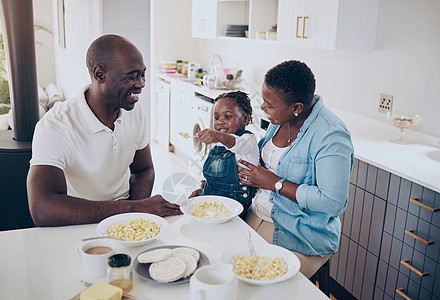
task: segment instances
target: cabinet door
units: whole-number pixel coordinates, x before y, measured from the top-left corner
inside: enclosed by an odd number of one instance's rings
[[[186,154],[191,153],[193,140],[182,137],[179,133],[182,132],[192,134],[194,121],[192,118],[192,109],[194,92],[183,83],[173,81],[171,82],[170,121],[170,141],[174,146],[178,150]]]
[[[192,0],[192,36],[199,38],[216,38],[217,14],[217,0]]]
[[[163,146],[168,149],[170,138],[169,140],[170,128],[170,84],[163,81],[156,81],[156,88],[157,96],[156,100],[155,129],[155,138],[157,142]]]
[[[318,48],[335,48],[338,8],[339,0],[279,0],[278,38],[281,42],[298,46]]]

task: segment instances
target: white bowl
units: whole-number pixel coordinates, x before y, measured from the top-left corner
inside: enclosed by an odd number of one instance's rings
[[[190,216],[194,220],[201,222],[208,223],[223,223],[228,221],[234,217],[238,216],[243,210],[243,207],[240,202],[230,198],[220,196],[208,195],[200,196],[189,199],[183,202],[180,206],[181,211],[186,215]],[[197,217],[191,214],[191,210],[195,209],[199,202],[215,202],[219,204],[223,204],[231,213],[232,215],[228,217],[220,218],[209,218],[211,219],[205,218]]]
[[[257,280],[245,278],[235,274],[238,279],[251,284],[258,285],[267,285],[283,281],[288,279],[297,274],[300,268],[300,262],[297,256],[292,252],[282,247],[266,243],[262,244],[254,243],[254,249],[257,256],[262,256],[275,258],[276,257],[283,257],[288,266],[288,270],[287,273],[280,277],[274,279],[268,280]],[[244,256],[251,257],[248,244],[246,243],[228,249],[222,253],[219,260],[224,263],[232,264],[232,260],[237,256]]]
[[[158,234],[150,239],[139,241],[122,241],[114,239],[115,243],[116,243],[122,246],[131,247],[136,247],[144,245],[151,242],[165,234],[169,226],[167,221],[163,218],[156,215],[144,213],[124,213],[109,217],[101,221],[97,226],[96,231],[99,236],[108,236],[108,229],[112,226],[118,224],[123,225],[128,222],[136,219],[140,219],[149,220],[160,226],[160,230]]]

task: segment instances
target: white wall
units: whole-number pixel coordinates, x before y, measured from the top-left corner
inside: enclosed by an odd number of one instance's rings
[[[181,25],[184,11],[180,6],[191,6],[191,0],[167,0],[167,9],[156,13],[164,16],[173,13],[174,18],[166,18],[169,28],[156,30],[163,40],[157,47],[163,47],[164,43],[168,44],[168,55],[163,59],[174,59],[191,51],[190,55],[205,66],[209,65],[209,59],[212,54],[219,53],[223,60],[224,66],[244,69],[243,78],[257,84],[262,82],[265,72],[273,66],[285,60],[294,59],[303,61],[309,65],[314,73],[317,81],[317,91],[328,105],[380,120],[385,120],[384,114],[377,112],[380,93],[386,93],[394,96],[393,110],[398,110],[420,112],[425,119],[419,131],[440,137],[440,119],[438,115],[440,109],[440,0],[380,0],[378,27],[375,50],[366,52],[337,51],[301,48],[291,46],[267,44],[256,41],[236,41],[192,39],[185,45],[173,40],[181,36],[190,34],[190,29]],[[190,24],[190,11],[186,23]],[[168,37],[168,32],[173,32],[173,37]],[[173,2],[178,8],[174,8]]]
[[[35,34],[36,46],[36,54],[37,74],[38,84],[45,88],[47,84],[56,82],[55,69],[54,49],[53,45],[54,41],[53,30],[52,6],[51,0],[34,0],[33,3],[34,19],[34,23],[44,27],[53,33],[42,30],[36,30]]]
[[[148,0],[130,0],[126,1],[114,0],[102,0],[102,34],[117,34],[125,37],[136,45],[142,54],[148,72],[150,64],[150,4]],[[150,85],[147,83],[140,96],[140,104],[148,115],[150,115]]]

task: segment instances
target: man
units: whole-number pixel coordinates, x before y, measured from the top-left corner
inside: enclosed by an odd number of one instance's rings
[[[133,44],[124,38],[116,35],[105,35],[95,40],[88,49],[86,59],[92,83],[79,95],[55,106],[37,123],[33,140],[31,165],[27,180],[28,198],[31,215],[36,226],[55,226],[98,222],[111,215],[128,212],[144,212],[164,216],[181,214],[179,206],[168,202],[159,195],[150,197],[154,180],[154,169],[148,139],[148,123],[145,114],[137,103],[140,92],[145,85],[145,67],[141,53]]]

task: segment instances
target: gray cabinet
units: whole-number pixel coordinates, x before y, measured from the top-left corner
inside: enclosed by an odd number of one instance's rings
[[[440,299],[440,212],[429,208],[440,208],[440,194],[364,162],[356,159],[350,181],[349,200],[346,211],[341,215],[342,227],[341,241],[339,251],[331,259],[331,277],[355,297],[359,299],[402,299],[406,296],[413,299]]]

